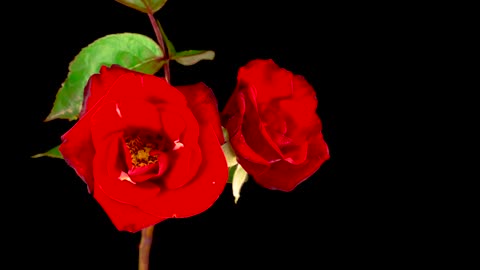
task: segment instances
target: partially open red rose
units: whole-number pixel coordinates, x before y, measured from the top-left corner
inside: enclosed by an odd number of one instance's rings
[[[316,94],[312,87],[302,76],[293,74],[289,71],[279,67],[271,60],[256,59],[239,69],[236,88],[221,114],[222,124],[228,131],[231,145],[235,152],[239,163],[253,178],[260,185],[266,188],[287,191],[291,191],[300,183],[315,173],[324,162],[330,158],[328,147],[323,137],[321,120],[316,112],[317,106]]]
[[[60,151],[66,161],[86,183],[90,191],[119,230],[135,232],[169,218],[176,217],[189,217],[203,212],[213,204],[222,192],[228,177],[227,164],[220,145],[224,143],[216,101],[210,89],[202,83],[176,88],[167,83],[163,78],[131,71],[115,65],[110,68],[102,67],[100,73],[92,76],[85,90],[84,104],[78,122],[62,136]]]

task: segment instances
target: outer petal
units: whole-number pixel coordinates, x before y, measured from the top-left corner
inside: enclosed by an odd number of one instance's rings
[[[212,128],[208,125],[201,127],[200,131],[199,144],[202,151],[202,163],[195,177],[187,184],[177,189],[168,190],[163,190],[153,199],[145,202],[139,207],[144,211],[163,218],[180,217],[189,217],[200,213],[208,209],[218,198],[223,191],[228,177],[228,167],[221,147]]]
[[[261,59],[257,59],[251,61],[241,68],[239,70],[237,78],[238,83],[241,84],[254,85],[257,90],[257,98],[259,103],[269,102],[271,100],[277,98],[282,98],[291,96],[293,91],[292,78],[293,80],[293,74],[285,69],[279,67],[270,59],[265,60]]]
[[[185,97],[175,88],[168,83],[162,78],[129,70],[115,65],[110,68],[102,68],[99,74],[93,74],[85,90],[87,98],[84,103],[84,110],[88,111],[106,102],[111,101],[138,99],[144,100],[154,104],[165,103],[180,105],[186,105]]]
[[[62,142],[59,147],[59,149],[66,163],[73,168],[79,177],[87,184],[87,188],[90,193],[93,192],[94,182],[92,166],[92,162],[95,152],[87,119],[81,119],[68,131],[62,137]]]
[[[197,120],[200,124],[207,124],[211,125],[216,134],[220,144],[224,144],[225,142],[222,131],[221,126],[219,113],[218,108],[218,104],[215,96],[211,89],[203,83],[197,83],[197,84],[182,86],[177,86],[178,90],[183,93],[187,100],[189,106],[195,116]]]
[[[257,153],[269,162],[276,161],[282,158],[282,154],[279,148],[271,138],[264,126],[264,124],[261,120],[257,105],[257,98],[252,86],[244,89],[241,93],[245,95],[245,108],[243,112],[244,116],[242,128],[241,131],[248,145]]]
[[[282,160],[272,164],[269,170],[264,173],[257,175],[253,175],[253,177],[257,183],[266,188],[271,189],[285,191],[290,191],[317,171],[324,162],[330,158],[328,146],[325,142],[321,133],[317,133],[315,137],[313,137],[309,144],[307,160],[299,165],[295,165]]]
[[[105,96],[106,99],[117,100],[122,99],[126,100],[137,99],[142,99],[155,104],[163,103],[174,104],[178,104],[179,106],[186,105],[185,97],[175,88],[168,83],[162,78],[151,75],[132,72],[119,77],[110,90]]]
[[[117,229],[121,231],[126,231],[134,233],[139,231],[142,229],[155,224],[166,219],[146,213],[140,210],[136,207],[128,204],[122,203],[118,201],[113,199],[103,192],[102,188],[100,186],[96,185],[94,194],[94,198],[98,201]]]
[[[159,103],[154,105],[156,109],[156,113],[159,117],[158,122],[161,127],[162,134],[169,140],[171,140],[172,148],[174,147],[173,142],[177,140],[184,144],[197,144],[199,133],[198,122],[190,110],[186,105],[186,103],[182,105],[176,104]]]
[[[245,110],[245,98],[243,92],[237,92],[227,106],[223,115],[223,123],[229,134],[229,139],[239,161],[242,160],[242,166],[245,165],[244,169],[248,172],[258,174],[269,168],[269,162],[253,150],[247,143],[242,130]]]
[[[90,124],[91,118],[94,112],[90,111],[79,119],[71,129],[61,136],[62,142],[58,148],[67,164],[75,170],[77,174],[87,185],[88,191],[92,194],[94,186],[94,181],[92,163],[95,153],[95,149],[91,135]]]
[[[320,119],[316,113],[317,105],[317,100],[316,95],[311,85],[302,77],[297,75],[293,81],[295,90],[294,93],[290,99],[282,100],[278,102],[278,110],[283,112],[289,120],[288,126],[289,126],[288,136],[299,144],[303,143],[312,134],[321,132],[322,127]]]
[[[174,151],[170,155],[170,161],[171,165],[167,172],[165,176],[162,177],[162,183],[169,189],[174,189],[179,188],[188,183],[197,172],[202,160],[201,152],[198,146],[197,145],[193,146],[187,146]]]
[[[84,115],[88,111],[109,91],[111,87],[116,81],[119,77],[127,73],[132,72],[122,67],[117,65],[113,65],[109,68],[103,65],[100,69],[99,74],[95,74],[91,76],[86,86],[84,93],[84,102],[80,116]]]
[[[120,101],[119,103],[112,101],[102,106],[95,114],[90,121],[92,136],[95,148],[99,147],[107,141],[110,135],[117,133],[121,133],[123,135],[124,130],[147,130],[153,133],[161,134],[162,128],[159,114],[154,106],[146,102],[139,100],[131,100],[128,102]]]

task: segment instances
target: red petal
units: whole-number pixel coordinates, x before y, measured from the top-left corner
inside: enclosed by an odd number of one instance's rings
[[[278,66],[271,59],[265,60],[261,59],[257,59],[251,61],[241,68],[239,70],[237,78],[237,84],[242,84],[252,86],[256,89],[258,89],[257,95],[258,103],[270,102],[271,99],[288,97],[292,95],[293,87],[292,83],[293,75],[292,73]]]
[[[290,144],[282,148],[283,158],[286,162],[293,164],[299,164],[304,163],[307,158],[307,156],[309,145],[307,141],[300,145],[298,145]]]
[[[222,150],[215,133],[210,126],[203,126],[200,131],[199,144],[202,151],[202,163],[195,177],[187,184],[177,189],[163,189],[154,199],[147,201],[142,204],[141,209],[154,215],[167,218],[174,217],[189,217],[200,213],[208,209],[218,198],[223,191],[228,177],[228,170],[226,161]]]
[[[139,167],[132,167],[131,159],[129,154],[127,151],[128,155],[124,158],[128,160],[127,165],[129,169],[127,173],[130,177],[133,182],[138,183],[143,182],[149,180],[153,181],[158,178],[162,176],[168,168],[169,164],[169,160],[167,154],[161,152],[157,154],[157,162],[145,166]]]
[[[122,203],[109,197],[108,195],[104,193],[101,187],[97,186],[94,193],[94,198],[98,201],[117,229],[121,231],[126,231],[134,233],[152,225],[154,225],[166,219],[146,213],[142,211],[138,208],[134,206]]]
[[[203,83],[197,83],[197,84],[181,86],[177,86],[178,90],[183,93],[187,100],[189,106],[195,116],[197,120],[200,124],[207,124],[211,125],[216,134],[221,145],[225,142],[222,131],[221,126],[217,100],[212,90],[207,86]]]
[[[175,189],[180,187],[188,183],[197,172],[199,165],[201,164],[202,158],[200,150],[198,146],[187,146],[172,152],[169,157],[171,166],[166,173],[162,178],[162,183],[169,189]]]
[[[254,93],[251,88],[246,88],[239,95],[245,94],[245,107],[240,107],[241,114],[244,115],[242,126],[242,132],[248,145],[257,153],[265,159],[270,162],[278,160],[282,158],[281,151],[272,139],[265,128],[263,123],[260,118]]]
[[[123,75],[130,72],[129,70],[117,65],[113,65],[109,68],[103,65],[100,69],[99,74],[95,74],[90,77],[88,82],[85,88],[84,95],[84,102],[82,110],[79,116],[82,116],[88,111],[109,91],[111,86],[115,83],[118,78]]]
[[[115,138],[112,136],[109,140],[104,142],[103,144],[96,148],[97,151],[93,162],[95,182],[97,184],[101,187],[104,193],[108,195],[111,199],[119,202],[136,206],[147,200],[156,196],[160,190],[160,187],[151,181],[147,181],[135,184],[127,180],[122,180],[118,177],[122,176],[122,172],[126,173],[125,163],[123,162],[124,158],[121,154],[120,150],[122,142],[121,137]]]
[[[123,131],[134,130],[147,130],[155,134],[162,134],[162,127],[160,117],[156,107],[151,104],[141,100],[133,100],[133,99],[127,102],[122,100],[118,102],[111,101],[97,110],[91,120],[91,128],[92,136],[95,148],[99,147],[107,141],[110,135],[120,133],[123,135]]]
[[[323,138],[322,133],[318,133],[310,140],[307,158],[305,162],[297,165],[292,164],[282,160],[272,164],[269,170],[262,174],[257,175],[253,175],[253,177],[257,183],[266,188],[270,189],[286,191],[291,191],[299,184],[304,181],[318,170],[323,163],[330,158],[328,147]]]
[[[257,173],[259,173],[267,169],[270,163],[264,158],[253,150],[248,144],[241,129],[243,123],[243,119],[245,111],[245,99],[243,93],[238,93],[237,97],[235,98],[235,102],[230,103],[231,106],[226,109],[236,113],[228,118],[226,118],[229,114],[225,114],[225,122],[224,124],[229,134],[229,139],[239,161],[239,163],[241,158],[247,168],[244,167],[244,169],[250,168]],[[246,163],[254,163],[251,166]]]
[[[160,113],[160,123],[162,127],[163,131],[162,135],[166,136],[169,141],[173,143],[175,141],[180,139],[180,135],[182,134],[186,127],[185,121],[182,117],[183,111],[177,112],[170,110],[162,110]]]
[[[301,76],[296,76],[294,82],[295,89],[293,97],[290,99],[282,100],[278,102],[278,110],[282,112],[287,120],[288,131],[287,136],[292,139],[298,144],[305,142],[308,138],[309,134],[321,132],[321,122],[316,112],[317,106],[317,100],[313,89]]]
[[[137,99],[144,100],[150,103],[157,104],[170,104],[179,106],[186,105],[185,97],[181,93],[162,78],[152,75],[139,73],[125,69],[121,67],[117,67],[109,69],[104,69],[101,74],[93,76],[89,85],[86,91],[90,91],[89,97],[85,104],[93,104],[86,107],[92,108],[100,104],[114,100],[114,101],[125,100],[129,101],[133,99]],[[103,82],[103,77],[107,78],[108,83]],[[122,75],[122,69],[124,72]]]
[[[89,112],[77,121],[74,126],[63,135],[61,136],[62,142],[59,149],[66,163],[74,169],[79,177],[86,183],[89,193],[93,192],[94,185],[94,181],[92,165],[92,161],[95,155],[95,151],[91,135],[90,124],[90,120],[93,113]]]

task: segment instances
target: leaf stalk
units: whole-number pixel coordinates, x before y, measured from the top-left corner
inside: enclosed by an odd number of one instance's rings
[[[148,11],[147,15],[148,13],[149,20],[154,30],[157,41],[164,55],[164,59],[167,59],[163,67],[164,69],[164,73],[165,79],[169,84],[170,82],[170,70],[168,56],[168,52],[165,45],[160,29],[150,8],[147,5]]]

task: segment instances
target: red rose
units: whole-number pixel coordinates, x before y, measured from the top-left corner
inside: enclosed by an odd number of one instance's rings
[[[235,152],[239,163],[254,179],[258,184],[266,188],[286,191],[290,191],[317,171],[322,164],[330,158],[328,147],[323,137],[321,120],[316,112],[317,106],[316,94],[311,85],[302,77],[277,66],[272,60],[253,60],[243,67],[239,69],[236,88],[221,114],[222,124],[228,131],[231,145]]]
[[[90,192],[106,212],[118,230],[135,232],[169,218],[176,217],[187,217],[198,214],[207,209],[213,204],[222,192],[228,178],[228,171],[226,161],[220,145],[224,143],[215,97],[210,89],[201,83],[176,88],[168,84],[164,79],[151,75],[139,73],[115,65],[110,68],[102,67],[100,73],[92,76],[85,90],[84,104],[78,121],[70,130],[63,135],[60,151],[66,161],[86,183]]]

